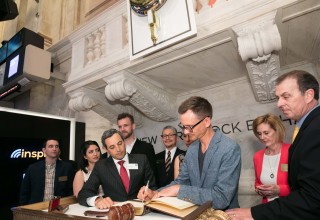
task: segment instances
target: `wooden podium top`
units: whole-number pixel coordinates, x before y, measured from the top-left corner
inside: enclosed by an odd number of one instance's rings
[[[90,217],[84,216],[84,212],[89,210],[98,211],[103,211],[93,207],[88,207],[78,204],[76,198],[73,196],[60,199],[60,205],[69,205],[69,209],[64,213],[48,212],[49,202],[43,202],[12,208],[13,216],[13,220],[69,220],[75,219],[79,220],[100,219],[107,219],[107,217]],[[202,219],[210,217],[217,217],[212,219],[230,220],[231,219],[227,214],[220,210],[213,210],[211,207],[212,202],[210,200],[204,204],[200,206],[195,210],[187,216],[182,218],[184,220],[193,220]],[[135,216],[133,220],[178,220],[179,218],[160,213],[151,212],[142,216]]]
[[[83,220],[96,219],[94,220],[101,219],[107,219],[107,217],[87,217],[83,215],[84,211],[94,207],[88,207],[82,206],[78,204],[76,198],[72,196],[73,197],[69,197],[61,198],[60,205],[70,205],[70,209],[66,213],[62,214],[63,213],[47,212],[49,202],[44,202],[36,203],[28,205],[16,207],[12,209],[13,215],[13,220],[68,220],[72,219]],[[142,220],[146,219],[151,220],[178,220],[178,218],[158,213],[152,213],[152,212],[142,216],[135,216],[134,220]]]

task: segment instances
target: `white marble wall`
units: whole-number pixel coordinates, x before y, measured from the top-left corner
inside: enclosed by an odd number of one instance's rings
[[[192,95],[201,96],[209,100],[213,107],[213,114],[212,125],[217,126],[229,137],[237,141],[241,147],[242,161],[242,167],[239,190],[239,201],[241,206],[245,207],[260,203],[260,198],[254,194],[254,175],[252,159],[254,152],[264,147],[254,136],[250,126],[254,118],[260,115],[265,114],[270,112],[280,116],[284,119],[286,119],[277,108],[275,103],[261,104],[257,103],[251,90],[251,85],[246,77],[227,82],[219,85],[200,89],[196,91],[192,91],[187,94],[183,94],[178,97],[178,104]],[[151,121],[145,118],[143,127],[136,130],[136,136],[154,145],[156,153],[164,150],[160,136],[163,127],[167,125],[172,125],[178,128],[179,120],[168,123]],[[103,131],[116,126],[111,124],[100,116],[90,110],[89,112],[83,112],[78,114],[78,119],[86,122],[86,138],[97,140],[100,144],[100,138]],[[293,126],[291,121],[284,121],[287,131],[286,141],[290,141],[292,132]],[[183,143],[180,139],[178,146],[184,149]]]

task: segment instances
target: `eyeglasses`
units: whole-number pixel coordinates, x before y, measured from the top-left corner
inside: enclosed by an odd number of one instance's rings
[[[193,129],[202,122],[205,118],[210,117],[208,116],[205,117],[195,124],[190,126],[190,125],[185,126],[181,124],[181,122],[177,125],[183,130],[181,131],[187,130],[189,132],[193,132]]]
[[[167,135],[162,135],[160,136],[164,139],[169,138],[171,138],[177,135],[178,134],[171,134]]]

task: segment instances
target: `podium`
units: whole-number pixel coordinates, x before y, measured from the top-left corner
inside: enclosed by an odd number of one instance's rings
[[[43,202],[12,208],[13,216],[13,220],[76,220],[74,219],[81,220],[90,220],[105,219],[107,218],[91,217],[85,217],[83,214],[85,209],[86,210],[91,208],[83,206],[77,204],[77,199],[73,196],[60,199],[60,205],[70,205],[70,209],[65,213],[48,212],[47,210],[50,202]],[[178,218],[158,213],[150,213],[144,216],[135,216],[134,220],[160,220],[158,219],[165,220],[178,220]],[[73,210],[77,208],[77,211]]]
[[[94,209],[99,210],[95,207],[89,207],[83,206],[77,203],[77,199],[73,196],[69,197],[65,197],[60,199],[60,206],[69,205],[69,209],[65,213],[49,212],[48,213],[49,201],[45,202],[36,203],[28,205],[12,208],[13,216],[13,220],[76,220],[89,220],[106,219],[106,217],[102,218],[96,217],[92,217],[84,216],[85,211]],[[227,214],[220,210],[214,210],[210,208],[212,203],[213,202],[209,201],[204,204],[200,206],[195,210],[187,216],[182,218],[184,220],[193,220],[206,219],[210,217],[214,217],[211,219],[232,220]],[[142,216],[135,216],[133,220],[178,220],[181,218],[174,217],[163,213],[151,212]]]
[[[28,205],[20,206],[13,208],[12,207],[13,216],[13,220],[45,220],[61,220],[80,219],[78,220],[83,219],[87,220],[91,218],[89,218],[77,216],[77,217],[73,216],[69,216],[65,214],[60,213],[48,212],[47,211],[49,205],[49,201],[45,201],[47,202],[41,202]],[[68,205],[72,204],[77,203],[77,199],[73,196],[62,198],[61,197],[60,204],[63,205]]]

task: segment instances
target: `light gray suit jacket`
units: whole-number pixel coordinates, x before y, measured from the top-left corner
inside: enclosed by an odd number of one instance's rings
[[[178,198],[200,205],[208,201],[213,201],[213,209],[219,209],[223,210],[231,208],[239,207],[238,200],[238,185],[241,168],[241,157],[240,146],[231,139],[222,134],[219,130],[215,130],[215,134],[210,143],[205,156],[203,164],[203,168],[201,177],[199,171],[198,153],[199,151],[199,141],[195,141],[189,148],[187,153],[179,175],[176,180],[175,180],[168,185],[158,190],[160,190],[169,186],[177,184],[181,185],[178,194]]]

